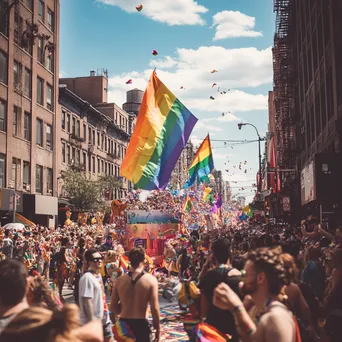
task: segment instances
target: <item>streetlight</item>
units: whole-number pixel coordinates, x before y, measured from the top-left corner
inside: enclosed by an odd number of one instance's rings
[[[259,172],[258,187],[258,191],[260,194],[261,190],[261,141],[264,141],[264,138],[261,138],[259,133],[258,130],[255,125],[248,123],[238,123],[238,127],[240,131],[242,127],[243,126],[248,126],[246,125],[252,126],[255,130],[257,134],[258,138],[258,142],[259,156]]]

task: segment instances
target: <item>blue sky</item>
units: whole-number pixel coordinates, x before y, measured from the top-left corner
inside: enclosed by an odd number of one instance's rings
[[[63,77],[87,76],[90,70],[105,68],[109,71],[109,99],[121,106],[125,99],[125,91],[135,88],[144,89],[152,70],[156,67],[158,76],[200,120],[193,131],[192,141],[196,144],[209,132],[212,139],[255,139],[256,135],[252,127],[244,127],[240,132],[236,127],[239,121],[249,122],[256,125],[263,136],[267,130],[267,94],[272,88],[272,57],[271,50],[275,25],[271,0],[198,0],[118,0],[60,0],[61,6],[60,72]],[[255,176],[258,166],[257,143],[225,147],[223,142],[212,142],[215,166],[223,171],[226,180],[230,180],[235,193],[241,193],[251,198],[250,186],[255,182]],[[144,8],[140,13],[134,8],[141,3]],[[126,80],[133,78],[133,85],[125,85]],[[155,57],[150,53],[155,48],[159,54]],[[212,75],[213,68],[219,71]],[[213,82],[218,84],[212,89]],[[212,95],[216,100],[209,100]],[[221,95],[222,89],[227,93]],[[243,165],[239,171],[240,161]]]

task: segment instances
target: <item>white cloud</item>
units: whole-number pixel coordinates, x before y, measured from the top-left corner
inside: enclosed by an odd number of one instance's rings
[[[224,130],[220,127],[218,127],[213,125],[209,125],[204,123],[203,120],[199,120],[196,125],[194,129],[195,131],[200,130],[202,131],[205,130],[208,132],[221,132]]]
[[[228,49],[218,46],[203,47],[196,49],[177,49],[175,57],[166,56],[164,60],[154,61],[149,64],[164,63],[164,69],[172,67],[168,70],[157,70],[157,75],[168,88],[196,115],[196,111],[217,112],[217,121],[222,122],[236,121],[238,118],[231,112],[238,112],[256,110],[265,110],[267,103],[267,94],[250,94],[237,88],[255,87],[272,82],[272,53],[271,48],[260,50],[254,48]],[[121,106],[125,101],[126,91],[134,88],[145,89],[153,69],[147,69],[139,73],[135,71],[114,76],[109,79],[109,100],[115,102]],[[217,91],[218,87],[228,90],[225,95]],[[126,81],[132,77],[133,85],[125,85]],[[215,69],[219,72],[213,74],[209,71]],[[222,112],[231,113],[221,117]],[[217,87],[212,88],[213,83],[217,83]],[[210,100],[210,96],[214,96],[215,100]]]
[[[167,69],[172,68],[177,65],[177,61],[170,57],[171,56],[166,56],[164,60],[152,60],[149,65],[152,67],[154,67],[160,69]]]
[[[214,148],[213,147],[214,152],[213,150],[213,157],[215,161],[217,159],[226,160],[228,156],[227,154],[216,153]]]
[[[96,0],[99,2],[109,5],[116,6],[129,13],[137,12],[135,7],[141,4],[143,5],[143,9],[139,14],[147,17],[155,21],[165,23],[169,25],[203,25],[206,23],[201,16],[209,10],[205,7],[200,5],[194,0],[161,0],[157,1],[153,0],[145,0],[141,2],[143,0]]]
[[[230,38],[245,37],[258,37],[262,36],[262,33],[253,30],[255,26],[255,18],[242,13],[238,11],[223,11],[218,13],[213,16],[213,26],[216,30],[213,40],[221,40]]]

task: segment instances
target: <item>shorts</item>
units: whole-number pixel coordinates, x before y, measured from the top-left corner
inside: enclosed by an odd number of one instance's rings
[[[135,337],[136,338],[136,342],[148,342],[152,341],[151,336],[151,332],[149,324],[147,320],[145,319],[134,319],[120,318],[119,320],[127,324],[130,329]]]
[[[112,327],[112,323],[110,322],[103,325],[103,330],[104,338],[114,337],[113,336]]]

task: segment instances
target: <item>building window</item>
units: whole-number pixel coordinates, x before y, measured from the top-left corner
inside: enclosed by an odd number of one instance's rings
[[[52,126],[50,125],[46,125],[46,148],[51,151],[53,150],[52,133]]]
[[[49,71],[53,72],[54,64],[53,54],[49,55],[48,56],[46,59],[46,67]]]
[[[88,160],[88,171],[91,172],[91,158],[89,155]]]
[[[101,173],[100,166],[100,158],[97,158],[98,172],[99,175]]]
[[[66,152],[65,148],[65,144],[63,141],[62,146],[62,162],[65,163],[66,162],[66,158],[65,154]]]
[[[4,188],[5,187],[6,173],[6,164],[5,160],[6,156],[2,154],[0,154],[0,188]]]
[[[92,132],[91,127],[88,127],[88,140],[89,138],[88,143],[91,144],[91,140]]]
[[[83,151],[83,168],[85,172],[86,170],[86,161],[87,163],[86,157],[86,153],[87,152]]]
[[[40,105],[44,105],[44,80],[39,77],[37,77],[37,101]]]
[[[67,133],[70,133],[70,115],[68,112],[67,117]]]
[[[52,88],[51,86],[47,84],[46,105],[47,109],[51,111],[53,110],[52,102],[53,100],[53,93]]]
[[[53,32],[54,30],[54,14],[48,7],[47,12],[47,25],[49,29]]]
[[[6,102],[2,100],[0,100],[0,131],[6,131],[6,115],[7,109]]]
[[[108,168],[107,167],[107,162],[105,162],[105,174],[107,175]]]
[[[95,172],[95,158],[93,155],[92,160],[92,168],[94,174]]]
[[[29,140],[30,142],[31,138],[31,118],[30,113],[26,112],[24,114],[24,139]]]
[[[92,143],[95,147],[95,130],[93,130],[92,139]]]
[[[100,134],[101,133],[97,132],[97,144],[99,148],[100,146]]]
[[[76,150],[75,147],[72,147],[71,163],[74,164],[75,164],[75,154]]]
[[[105,139],[105,151],[107,151],[107,137],[103,138]]]
[[[70,147],[71,146],[67,145],[67,163],[70,164]]]
[[[76,165],[80,165],[81,162],[80,157],[80,150],[77,150],[76,153]]]
[[[53,188],[53,170],[51,168],[47,168],[47,194],[51,194],[52,196]]]
[[[19,15],[15,14],[14,31],[14,42],[19,45],[21,45],[21,36],[23,24],[23,20]]]
[[[26,185],[30,184],[30,163],[26,161],[23,161],[23,184]]]
[[[43,145],[43,121],[41,119],[37,119],[36,122],[36,143],[37,145],[42,147]]]
[[[42,21],[43,23],[44,21],[44,13],[45,7],[44,0],[38,0],[38,19]]]
[[[36,192],[38,193],[42,193],[43,184],[43,167],[39,165],[36,165]]]
[[[25,3],[27,7],[31,10],[32,10],[33,6],[33,0],[26,0]]]
[[[25,68],[24,81],[24,95],[30,98],[31,98],[32,80],[31,75],[31,71],[29,69]]]
[[[80,133],[80,122],[78,119],[76,122],[76,134],[79,138],[81,134]]]
[[[20,135],[20,117],[21,111],[19,107],[15,106],[13,108],[13,134],[16,135]]]
[[[101,164],[101,168],[103,174],[104,172],[104,162],[102,159]]]
[[[86,126],[86,125],[84,122],[83,127],[83,137],[85,143],[86,141],[87,136],[86,138],[87,131]]]
[[[65,129],[65,125],[66,113],[63,109],[62,111],[61,118],[61,127],[64,131]]]
[[[20,92],[21,90],[21,82],[22,66],[19,62],[15,61],[14,62],[13,67],[14,85],[14,90]]]
[[[37,51],[38,51],[37,56],[38,62],[41,62],[39,63],[44,64],[44,42],[42,38],[40,38],[39,40],[38,38]]]
[[[6,36],[8,36],[8,25],[9,21],[8,4],[8,0],[0,0],[0,32]]]
[[[8,61],[7,56],[4,52],[0,51],[0,82],[7,84],[8,78],[7,80],[8,72]],[[1,19],[1,15],[0,17]]]
[[[72,134],[75,134],[76,130],[76,118],[74,117],[72,117]]]

